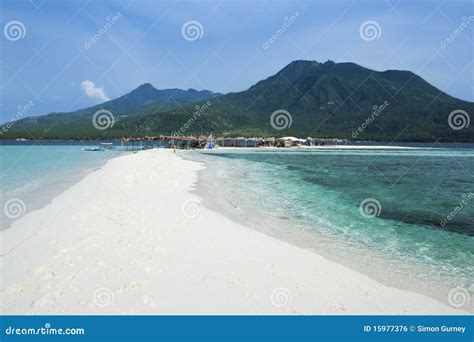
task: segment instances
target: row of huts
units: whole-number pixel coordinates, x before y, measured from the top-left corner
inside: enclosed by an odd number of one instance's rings
[[[174,145],[180,149],[194,149],[204,148],[209,141],[212,140],[213,145],[221,147],[284,147],[307,146],[311,146],[332,145],[345,142],[345,140],[337,139],[329,139],[313,138],[309,137],[305,139],[290,136],[284,137],[255,137],[249,138],[245,137],[225,138],[215,138],[203,136],[196,137],[192,136],[163,136],[136,138],[122,138],[122,144],[125,149],[145,149],[159,147],[170,147]]]

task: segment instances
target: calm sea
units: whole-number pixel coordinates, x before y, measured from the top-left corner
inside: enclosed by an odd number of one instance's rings
[[[0,172],[1,194],[0,203],[2,208],[1,215],[1,229],[6,229],[18,217],[26,213],[39,208],[48,203],[51,199],[82,178],[88,173],[100,167],[110,158],[119,154],[119,150],[102,152],[87,152],[82,149],[87,146],[95,146],[99,143],[88,142],[0,142]],[[5,206],[8,201],[9,205]]]
[[[227,203],[229,208],[254,228],[318,252],[328,257],[370,274],[381,281],[446,299],[446,291],[455,286],[471,287],[474,281],[474,149],[471,144],[468,148],[462,148],[356,149],[297,149],[217,150],[206,153],[193,153],[191,158],[207,162],[208,168],[203,172],[202,179],[213,199],[220,198],[220,205]]]
[[[377,148],[343,149],[250,149],[220,150],[182,154],[207,163],[207,169],[203,171],[201,189],[207,192],[207,200],[227,210],[238,219],[263,232],[315,251],[331,259],[359,270],[381,281],[399,287],[422,292],[445,301],[449,289],[455,286],[471,287],[474,281],[474,148],[470,145],[445,148],[381,149]],[[16,209],[28,212],[41,207],[72,184],[120,153],[118,149],[106,152],[84,152],[85,143],[41,143],[0,144],[2,209],[7,201],[17,201]],[[2,229],[7,229],[18,211],[5,213],[5,208],[2,212]]]

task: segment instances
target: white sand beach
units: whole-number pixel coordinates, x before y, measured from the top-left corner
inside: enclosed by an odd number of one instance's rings
[[[203,206],[200,198],[191,193],[198,179],[198,171],[204,168],[203,164],[182,159],[179,153],[161,149],[124,155],[110,160],[100,169],[90,174],[58,196],[42,209],[28,213],[13,223],[9,229],[1,232],[2,300],[2,314],[376,314],[460,314],[464,313],[423,295],[382,285],[367,276],[328,260],[319,255],[255,231]]]

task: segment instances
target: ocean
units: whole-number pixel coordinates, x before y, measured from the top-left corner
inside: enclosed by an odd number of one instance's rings
[[[205,200],[205,205],[225,212],[231,217],[259,231],[316,252],[327,258],[364,273],[385,284],[424,293],[445,302],[450,289],[459,286],[472,289],[474,280],[474,149],[472,145],[445,148],[414,147],[403,149],[367,147],[351,149],[340,148],[310,149],[234,149],[184,152],[181,156],[206,163],[207,168],[201,172],[198,190]],[[1,229],[7,229],[17,217],[45,205],[54,197],[92,171],[99,168],[109,159],[122,153],[119,148],[104,152],[86,152],[84,143],[66,142],[20,143],[0,144],[2,222]]]
[[[82,149],[88,146],[97,146],[98,142],[0,142],[0,169],[1,194],[0,203],[2,208],[0,229],[7,229],[15,219],[43,206],[56,196],[90,172],[101,167],[107,160],[121,153],[119,149],[101,152],[87,152]]]
[[[428,148],[384,149],[367,147],[356,149],[239,149],[192,153],[189,158],[207,163],[207,168],[201,176],[208,205],[221,207],[237,219],[262,232],[315,251],[330,259],[356,269],[384,283],[427,294],[446,302],[448,290],[457,286],[473,289],[474,277],[474,150],[470,144],[469,148]]]

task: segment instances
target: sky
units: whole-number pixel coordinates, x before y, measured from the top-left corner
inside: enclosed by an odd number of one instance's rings
[[[158,88],[205,89],[225,93],[245,90],[258,81],[274,74],[293,60],[353,62],[378,71],[393,69],[413,71],[438,88],[457,98],[474,101],[474,10],[472,1],[417,1],[383,0],[361,1],[332,0],[324,1],[196,1],[106,0],[101,1],[69,0],[0,0],[0,22],[2,29],[0,55],[0,122],[5,122],[19,116],[43,115],[52,112],[67,112],[97,104],[120,96],[147,82]]]

